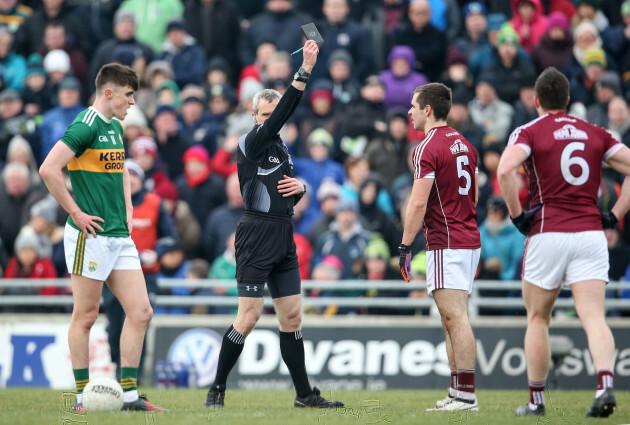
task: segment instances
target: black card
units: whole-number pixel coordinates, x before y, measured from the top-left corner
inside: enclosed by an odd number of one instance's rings
[[[302,26],[301,27],[302,30],[307,39],[315,41],[318,45],[322,44],[324,41],[323,37],[321,35],[313,22]]]

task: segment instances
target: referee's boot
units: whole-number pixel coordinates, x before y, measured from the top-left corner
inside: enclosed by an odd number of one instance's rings
[[[305,397],[296,397],[294,404],[294,407],[301,408],[329,408],[344,407],[344,403],[339,401],[329,401],[322,397],[320,391],[317,387],[313,387],[313,390],[311,394]]]
[[[225,389],[226,389],[225,385],[212,385],[209,390],[207,396],[205,400],[205,406],[209,408],[223,408],[225,399]]]
[[[586,417],[600,417],[605,418],[611,415],[616,409],[616,399],[614,394],[612,388],[607,388],[603,394],[599,397],[595,398],[593,403],[586,415]]]

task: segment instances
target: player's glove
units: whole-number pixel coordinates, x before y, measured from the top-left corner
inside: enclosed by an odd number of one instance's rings
[[[605,212],[601,213],[602,221],[603,228],[606,229],[614,228],[618,222],[618,220],[616,216],[611,211],[607,212]]]
[[[511,219],[513,223],[521,233],[527,236],[531,229],[532,224],[536,213],[541,207],[540,205],[535,208],[529,211],[523,211],[520,215],[516,217]]]
[[[401,274],[403,278],[406,282],[410,282],[410,264],[412,253],[411,248],[401,243],[398,248],[399,254],[399,263]]]

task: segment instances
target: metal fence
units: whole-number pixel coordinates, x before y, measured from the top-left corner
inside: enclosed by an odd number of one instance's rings
[[[303,307],[321,309],[331,305],[354,308],[361,307],[387,309],[427,309],[434,305],[431,298],[392,297],[379,295],[379,291],[400,291],[425,290],[427,286],[421,280],[408,283],[401,281],[377,281],[359,280],[325,281],[306,280],[302,282],[303,298]],[[72,295],[69,293],[70,279],[0,279],[0,312],[6,307],[57,307],[68,307],[73,305]],[[221,306],[234,307],[238,304],[238,297],[211,294],[213,289],[234,287],[235,281],[210,279],[198,280],[174,279],[159,279],[158,284],[160,291],[153,298],[154,305],[162,307]],[[524,305],[520,295],[521,283],[516,281],[477,280],[474,284],[469,303],[470,316],[478,316],[481,310],[484,314],[503,313],[507,311],[524,312]],[[623,312],[630,312],[630,299],[616,298],[621,289],[630,289],[630,282],[610,282],[607,287],[608,296],[605,303],[606,312],[616,311]],[[14,294],[30,290],[35,292],[42,287],[57,287],[69,289],[66,294],[58,295]],[[168,295],[169,288],[186,287],[201,293],[187,296]],[[573,309],[573,299],[561,295],[556,302],[556,308]],[[335,296],[309,296],[312,290],[334,291]],[[344,291],[366,291],[362,296],[344,296]],[[264,297],[264,306],[273,306],[270,297]]]

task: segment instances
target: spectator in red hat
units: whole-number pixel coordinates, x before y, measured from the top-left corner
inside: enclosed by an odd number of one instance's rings
[[[474,83],[473,78],[469,70],[467,57],[461,50],[454,46],[449,46],[447,50],[445,65],[445,72],[441,78],[442,82],[456,92],[464,93],[472,98],[474,91]]]
[[[212,172],[208,151],[200,145],[196,145],[187,149],[183,157],[184,175],[177,178],[176,183],[181,199],[187,202],[199,223],[204,224],[209,214],[216,208],[222,205],[226,202],[225,186],[223,179]]]
[[[130,156],[140,164],[145,174],[144,188],[150,192],[155,192],[160,185],[167,184],[173,184],[160,160],[157,145],[152,137],[144,136],[140,136],[132,143],[130,150]]]

